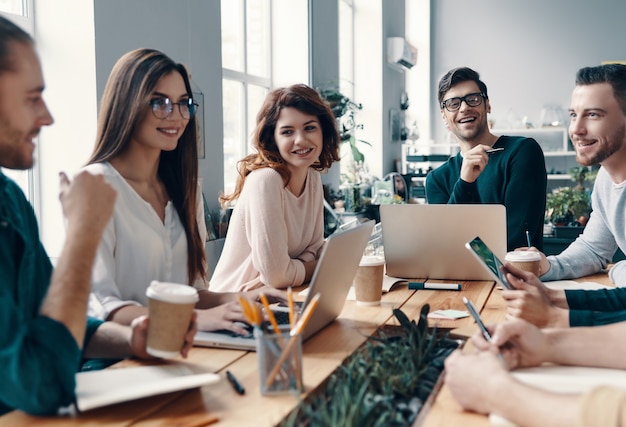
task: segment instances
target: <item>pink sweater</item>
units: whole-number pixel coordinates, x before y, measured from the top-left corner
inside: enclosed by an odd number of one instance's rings
[[[224,248],[212,277],[209,290],[219,292],[244,291],[260,287],[264,284],[278,288],[302,285],[305,275],[303,261],[311,261],[316,259],[324,241],[323,230],[323,190],[319,172],[309,168],[304,192],[298,198],[285,188],[281,176],[273,169],[266,168],[254,171],[247,176],[242,192],[236,203],[230,222]]]

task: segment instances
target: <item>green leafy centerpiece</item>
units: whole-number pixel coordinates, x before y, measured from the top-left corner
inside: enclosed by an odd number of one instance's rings
[[[446,334],[438,333],[436,329],[428,329],[427,315],[429,311],[429,305],[423,305],[418,323],[410,319],[399,309],[394,309],[393,313],[401,327],[388,326],[383,327],[331,374],[324,389],[304,400],[284,419],[280,426],[340,426],[344,427],[393,426],[411,426],[436,386],[443,368],[443,362],[450,353],[459,346],[459,342],[448,338]]]

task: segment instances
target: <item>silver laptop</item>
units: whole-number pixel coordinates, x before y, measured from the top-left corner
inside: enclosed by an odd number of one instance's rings
[[[454,205],[391,204],[380,206],[380,212],[387,276],[408,279],[484,280],[493,280],[465,247],[466,242],[478,236],[490,247],[497,257],[503,260],[507,249],[506,211],[504,205],[488,204],[458,204]]]
[[[328,237],[324,245],[315,270],[309,285],[307,296],[302,307],[304,308],[318,292],[320,296],[318,304],[302,334],[303,341],[308,338],[336,319],[342,310],[358,266],[375,224],[375,221],[367,221],[356,226],[336,233]],[[228,333],[198,331],[195,336],[194,345],[200,346],[247,350],[256,350],[256,341],[253,337],[234,336]]]

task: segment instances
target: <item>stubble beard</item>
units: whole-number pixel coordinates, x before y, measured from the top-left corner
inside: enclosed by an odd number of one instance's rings
[[[626,145],[626,130],[622,128],[618,130],[613,134],[609,136],[596,152],[591,154],[590,156],[583,156],[576,150],[576,161],[582,166],[591,166],[600,164],[622,148],[622,147]]]
[[[26,170],[32,168],[34,164],[34,157],[32,151],[25,155],[25,148],[23,145],[24,135],[20,132],[11,126],[9,122],[4,118],[0,117],[0,166],[17,170]]]

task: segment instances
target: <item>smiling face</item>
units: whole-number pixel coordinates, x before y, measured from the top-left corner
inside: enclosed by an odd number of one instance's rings
[[[156,117],[150,105],[146,104],[144,115],[140,121],[133,135],[132,143],[148,148],[152,148],[160,150],[169,151],[174,150],[177,146],[179,140],[190,120],[182,117],[178,105],[173,105],[173,110],[168,116],[162,119]],[[186,90],[183,78],[178,72],[173,71],[160,79],[151,96],[151,100],[168,98],[174,103],[187,100],[189,97]]]
[[[53,120],[42,98],[44,86],[40,63],[32,45],[14,42],[11,47],[13,56],[14,70],[0,73],[0,166],[12,169],[30,169],[34,163],[33,154],[35,145],[33,141],[38,135],[42,126],[52,125]]]
[[[479,144],[484,135],[488,133],[487,115],[490,111],[489,99],[483,99],[480,105],[473,107],[468,106],[466,102],[462,102],[458,110],[451,112],[444,108],[441,110],[442,118],[452,133],[458,138],[460,142],[468,143],[473,146]],[[481,92],[475,82],[470,80],[457,83],[448,90],[443,97],[443,101],[456,97],[463,97],[469,94]]]
[[[288,107],[282,109],[279,115],[274,133],[274,137],[280,154],[283,159],[292,173],[306,172],[311,165],[317,162],[322,151],[323,145],[323,138],[322,129],[317,116],[305,114],[295,108]]]
[[[584,166],[603,164],[611,174],[611,169],[622,167],[626,158],[626,118],[615,97],[611,85],[607,83],[597,83],[593,84],[576,86],[572,93],[571,104],[569,111],[570,119],[569,132],[576,154],[577,162]]]

